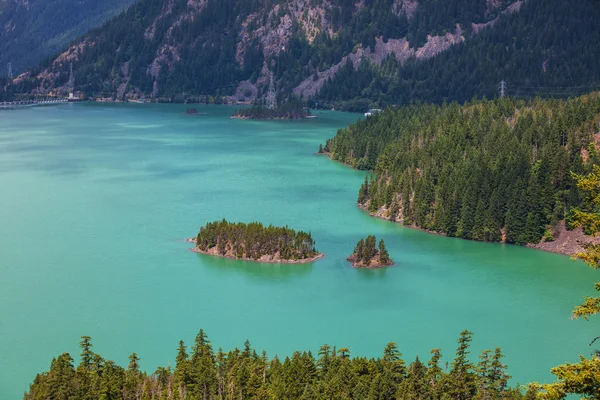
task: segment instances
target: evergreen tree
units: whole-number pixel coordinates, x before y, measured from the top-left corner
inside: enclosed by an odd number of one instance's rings
[[[379,243],[379,252],[380,262],[384,264],[386,264],[390,262],[389,254],[385,246],[383,239],[381,239]]]
[[[462,332],[458,341],[459,345],[456,352],[456,357],[452,363],[452,367],[447,378],[450,396],[454,399],[469,399],[473,398],[477,391],[476,381],[476,377],[473,371],[473,365],[468,359],[470,344],[472,337],[472,333],[466,330]]]
[[[502,355],[499,349],[490,357],[491,352],[486,352],[485,368],[480,362],[477,376],[468,358],[471,335],[469,331],[462,332],[456,358],[448,375],[439,368],[441,353],[437,348],[431,351],[432,356],[426,367],[418,358],[407,368],[395,343],[391,342],[386,345],[381,358],[350,357],[350,349],[321,346],[317,360],[308,352],[296,351],[282,362],[277,356],[270,360],[264,352],[259,356],[247,340],[242,348],[224,352],[221,348],[213,355],[211,344],[205,332],[200,330],[194,342],[190,357],[183,342],[179,343],[176,369],[159,367],[151,375],[139,370],[139,357],[132,352],[127,370],[95,354],[89,370],[74,368],[72,358],[66,353],[53,360],[48,371],[37,375],[23,399],[90,400],[185,400],[208,399],[237,400],[241,398],[264,399],[421,399],[444,399],[473,398],[523,400],[522,391],[506,386],[509,378],[501,361]],[[533,396],[539,388],[532,385],[526,396]],[[89,379],[88,384],[82,385],[83,378]],[[481,376],[485,377],[485,385],[481,384]],[[190,373],[184,372],[189,365]]]

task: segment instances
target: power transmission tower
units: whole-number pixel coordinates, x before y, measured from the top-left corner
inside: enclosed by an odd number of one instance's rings
[[[499,85],[500,98],[504,98],[506,95],[506,82],[503,80],[502,80]]]
[[[73,92],[74,90],[74,81],[73,68],[73,64],[71,61],[70,66],[70,72],[68,84],[70,91]]]
[[[152,98],[154,98],[158,97],[159,89],[159,85],[157,81],[155,79],[153,83]]]
[[[270,72],[270,81],[269,90],[266,99],[266,107],[271,110],[273,110],[277,108],[277,98],[274,81],[274,77],[272,72]]]
[[[12,63],[10,62],[8,62],[8,74],[7,76],[9,80],[12,80],[13,78]]]

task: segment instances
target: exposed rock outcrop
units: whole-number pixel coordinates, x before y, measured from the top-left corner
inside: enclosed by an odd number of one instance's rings
[[[409,21],[411,20],[418,7],[418,2],[415,0],[394,0],[392,7],[392,12],[398,16],[405,15]]]
[[[482,29],[494,27],[498,21],[501,15],[506,15],[514,13],[519,12],[523,3],[523,0],[518,0],[510,5],[495,18],[487,22],[483,23],[473,23],[472,25],[473,31],[475,34],[479,33]],[[491,10],[495,11],[500,5],[490,8],[490,4],[492,1],[488,0],[488,15]],[[496,1],[493,1],[495,3],[500,3]]]
[[[317,79],[313,76],[306,79],[293,89],[294,94],[305,97],[311,97],[318,93],[327,80],[333,78],[342,66],[346,65],[349,58],[357,69],[363,59],[375,64],[380,64],[387,57],[394,53],[395,58],[402,63],[412,57],[419,59],[425,59],[430,58],[446,50],[452,46],[465,40],[461,28],[458,24],[454,33],[447,33],[442,36],[429,36],[425,45],[417,49],[411,48],[409,43],[405,38],[399,39],[390,39],[385,43],[382,38],[377,38],[374,50],[359,48],[352,53],[342,58],[340,62],[326,70],[317,73]]]

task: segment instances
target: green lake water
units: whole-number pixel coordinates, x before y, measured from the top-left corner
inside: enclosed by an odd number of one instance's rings
[[[351,348],[352,355],[379,356],[387,342],[396,341],[406,360],[428,359],[430,349],[440,347],[450,362],[461,330],[474,330],[473,359],[484,348],[502,347],[515,382],[550,380],[549,367],[590,354],[589,341],[598,334],[599,321],[570,320],[570,310],[584,295],[593,293],[594,271],[566,257],[523,248],[439,237],[370,217],[356,207],[355,200],[364,174],[314,154],[319,145],[358,115],[322,111],[317,119],[294,122],[229,120],[232,108],[213,106],[198,107],[206,116],[184,116],[185,106],[72,104],[0,112],[0,399],[19,399],[37,372],[48,369],[52,357],[67,351],[77,357],[79,336],[90,335],[97,353],[123,364],[131,352],[139,353],[144,370],[174,362],[179,339],[191,344],[199,328],[205,328],[215,348],[241,346],[248,338],[255,348],[283,356],[300,349],[316,351],[323,343]],[[308,265],[266,265],[193,254],[182,240],[195,235],[202,224],[220,218],[278,224],[311,231],[325,258]],[[371,233],[383,238],[397,266],[382,270],[355,270],[345,260],[358,239]]]

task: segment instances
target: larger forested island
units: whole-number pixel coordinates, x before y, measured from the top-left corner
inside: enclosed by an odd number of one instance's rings
[[[200,253],[230,258],[269,263],[304,263],[313,261],[323,256],[315,249],[315,243],[310,233],[299,231],[287,227],[266,226],[259,222],[245,223],[235,223],[224,220],[208,223],[201,228],[197,236],[193,240],[196,244],[194,251]]]
[[[231,117],[235,119],[253,119],[270,120],[303,119],[311,116],[311,111],[307,108],[305,103],[297,101],[299,102],[290,102],[278,105],[278,106],[271,108],[261,105],[255,105],[249,108],[242,109],[235,112]]]

